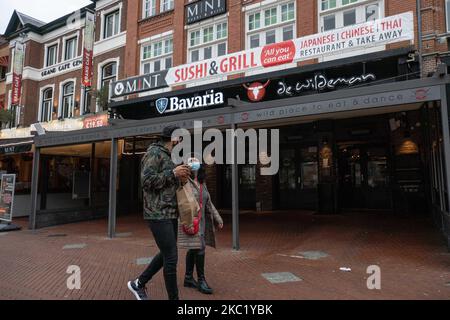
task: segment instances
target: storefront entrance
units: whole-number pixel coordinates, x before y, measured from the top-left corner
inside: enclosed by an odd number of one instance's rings
[[[390,182],[390,170],[389,153],[386,145],[368,144],[364,145],[358,144],[344,145],[339,146],[338,164],[339,194],[339,199],[341,210],[352,209],[370,209],[387,210],[392,209],[392,200]]]
[[[280,209],[297,209],[314,210],[317,208],[318,196],[318,177],[319,173],[318,152],[318,148],[316,145],[304,146],[291,144],[283,146],[280,152],[280,169],[278,179],[280,195],[279,196]]]

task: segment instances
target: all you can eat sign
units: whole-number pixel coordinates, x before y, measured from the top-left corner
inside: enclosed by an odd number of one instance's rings
[[[404,41],[414,41],[414,21],[412,12],[405,13],[356,25],[312,35],[266,46],[238,52],[219,57],[174,67],[168,70],[165,80],[168,86],[175,86],[215,77],[241,73],[254,69],[267,68],[295,62],[329,56],[353,50],[378,46]]]

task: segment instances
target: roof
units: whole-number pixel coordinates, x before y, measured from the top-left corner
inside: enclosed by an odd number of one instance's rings
[[[28,24],[35,26],[40,27],[46,24],[46,22],[41,21],[25,14],[20,12],[16,11],[19,18],[21,22],[24,26]]]
[[[30,16],[19,12],[15,10],[12,15],[5,32],[5,37],[9,39],[13,38],[24,32],[32,31],[42,35],[49,32],[66,25],[69,17],[75,13],[73,12],[68,14],[55,20],[48,23],[41,21]],[[95,10],[95,0],[91,0],[93,3],[80,9],[81,13],[81,19],[83,19],[87,10]]]

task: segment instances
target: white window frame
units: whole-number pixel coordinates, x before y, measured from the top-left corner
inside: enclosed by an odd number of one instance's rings
[[[73,103],[71,107],[72,119],[75,115],[76,93],[76,90],[77,78],[71,78],[65,80],[59,84],[59,99],[58,112],[57,116],[59,120],[62,116],[63,101],[64,95],[63,89],[65,85],[71,82],[75,83],[74,84],[73,99]],[[69,118],[65,118],[63,119],[67,119]]]
[[[43,64],[44,68],[50,67],[56,65],[60,62],[59,59],[59,54],[60,40],[58,39],[59,40],[49,43],[45,44],[44,49],[44,59]],[[51,47],[55,46],[56,44],[56,59],[55,64],[51,65],[48,65],[48,49]]]
[[[97,88],[99,89],[101,88],[102,80],[102,73],[103,67],[110,63],[115,62],[116,62],[117,73],[116,78],[118,80],[120,80],[119,76],[120,64],[120,57],[114,57],[116,58],[112,58],[105,60],[98,64],[97,71]],[[95,102],[95,112],[99,112],[99,106],[96,100]]]
[[[321,0],[317,0],[319,5],[318,16],[318,20],[319,32],[323,32],[324,27],[323,18],[330,15],[335,15],[336,21],[336,29],[343,28],[343,16],[344,12],[349,11],[353,9],[357,10],[356,14],[357,24],[358,22],[358,14],[365,14],[365,10],[368,5],[373,4],[379,4],[379,20],[385,17],[385,0],[360,0],[354,3],[342,5],[342,0],[336,0],[337,4],[335,8],[325,10],[321,10]],[[364,12],[358,12],[358,9]],[[365,22],[365,16],[364,19]]]
[[[156,61],[164,61],[168,58],[172,58],[172,68],[174,64],[173,60],[174,56],[173,44],[172,47],[172,52],[166,53],[165,50],[165,41],[172,40],[173,43],[173,31],[169,34],[163,34],[152,37],[151,40],[145,41],[140,44],[140,74],[143,75],[144,73],[144,65],[149,63],[153,63]],[[150,58],[144,59],[144,48],[150,46],[151,46],[151,52],[153,52],[153,45],[162,41],[162,54],[155,57],[152,55]],[[161,67],[161,70],[164,70],[166,68]]]
[[[297,1],[287,0],[285,1],[275,2],[271,2],[268,4],[263,6],[259,6],[253,9],[246,10],[245,19],[245,48],[248,50],[250,47],[251,42],[250,40],[251,36],[258,34],[260,38],[259,45],[260,47],[265,45],[265,39],[265,35],[267,31],[276,30],[276,42],[283,42],[283,28],[287,26],[293,26],[293,39],[297,38]],[[292,2],[294,5],[294,19],[283,22],[281,18],[282,16],[282,12],[281,7]],[[277,23],[265,26],[265,11],[273,8],[277,6]],[[249,20],[251,15],[260,12],[260,27],[252,30],[250,30]],[[261,41],[263,36],[264,37],[264,41]]]
[[[78,51],[79,49],[80,32],[78,31],[77,33],[69,35],[63,37],[62,53],[62,61],[69,61],[78,57],[79,57]],[[73,39],[76,38],[75,49],[75,55],[74,57],[70,59],[66,59],[66,49],[67,41]]]
[[[224,43],[226,47],[225,56],[228,52],[229,46],[228,42],[229,34],[229,29],[228,14],[208,21],[190,26],[187,30],[187,62],[190,63],[192,62],[191,56],[192,57],[191,53],[196,50],[199,50],[199,61],[204,60],[204,49],[208,47],[212,47],[212,51],[211,58],[218,57],[218,45]],[[222,38],[217,38],[217,26],[225,23],[227,24],[227,36]],[[213,27],[213,41],[204,42],[204,30]],[[191,33],[200,31],[200,43],[191,46]]]
[[[55,91],[55,84],[51,84],[40,88],[39,104],[38,113],[38,122],[44,122],[42,121],[41,120],[42,116],[42,112],[44,93],[47,89],[52,89],[52,102],[51,107],[49,111],[50,112],[48,121],[51,121],[52,119],[54,103]]]
[[[367,6],[373,4],[378,4],[379,8],[379,19],[385,18],[385,0],[360,0],[354,3],[342,5],[342,0],[336,0],[337,2],[336,8],[321,11],[321,0],[317,0],[319,5],[318,16],[317,15],[319,32],[322,32],[323,28],[324,28],[323,17],[334,14],[336,19],[336,28],[343,28],[343,16],[344,12],[354,9],[357,9],[356,18],[356,23],[362,23],[363,21],[358,21],[358,10],[363,11],[360,15],[364,14],[364,19],[364,23],[366,20],[365,15]],[[354,51],[337,54],[330,56],[319,58],[319,62],[334,60],[349,57],[356,55],[361,54],[371,53],[380,51],[385,50],[386,46],[382,45],[380,46],[375,46],[354,50]]]
[[[100,40],[104,40],[111,39],[121,34],[122,32],[122,15],[123,9],[122,11],[123,4],[121,1],[119,4],[106,10],[102,10],[101,13],[101,25],[100,30],[101,28]],[[118,34],[105,38],[105,17],[112,12],[119,10],[119,28],[118,26],[119,31]]]
[[[146,19],[148,18],[156,15],[156,0],[142,0],[142,19]],[[150,13],[151,14],[147,15],[146,4],[149,3]]]
[[[174,0],[164,0],[160,0],[160,13],[167,12],[173,10],[174,10]],[[169,8],[164,10],[164,6],[166,3],[166,1],[169,3]]]

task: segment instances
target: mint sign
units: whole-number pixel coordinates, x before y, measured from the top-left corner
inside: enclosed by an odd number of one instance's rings
[[[226,0],[201,0],[193,3],[189,4],[185,7],[186,23],[188,24],[192,24],[196,22],[210,18],[227,12],[226,4]]]

